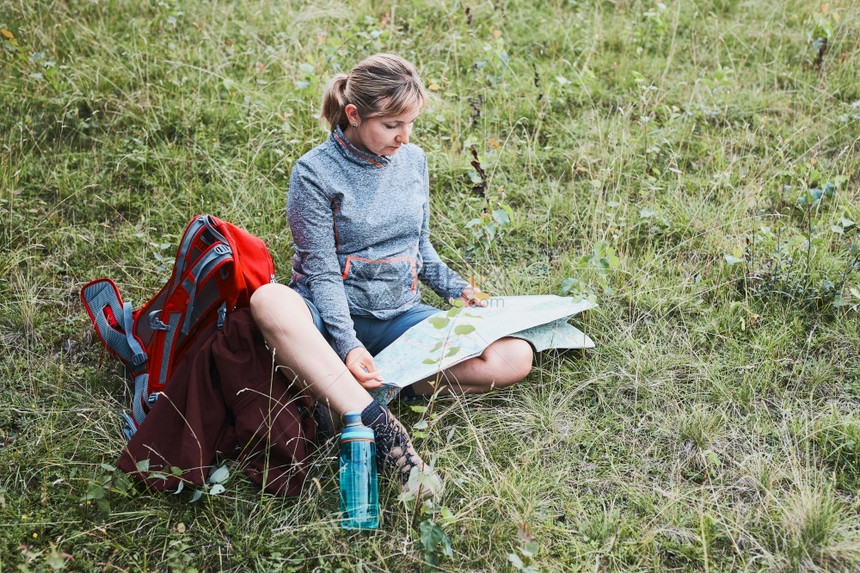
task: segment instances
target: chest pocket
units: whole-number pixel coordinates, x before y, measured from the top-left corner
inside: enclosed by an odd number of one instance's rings
[[[382,259],[373,259],[351,256],[347,257],[342,276],[346,290],[349,305],[352,312],[363,311],[381,318],[380,312],[396,310],[413,302],[418,295],[418,272],[415,257],[408,255]]]

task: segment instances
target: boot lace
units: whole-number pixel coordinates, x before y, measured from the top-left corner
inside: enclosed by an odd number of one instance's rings
[[[377,448],[377,460],[379,465],[393,470],[399,473],[401,482],[404,486],[408,481],[412,468],[419,466],[420,459],[415,451],[405,430],[400,423],[392,419],[390,415],[386,415],[386,420],[375,428]]]

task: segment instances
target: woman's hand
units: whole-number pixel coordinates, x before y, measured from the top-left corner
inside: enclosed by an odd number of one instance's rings
[[[346,357],[345,362],[348,369],[361,386],[367,390],[375,389],[381,386],[384,380],[381,375],[377,370],[372,355],[363,347],[359,346],[351,350]]]
[[[473,307],[477,306],[482,307],[488,306],[486,300],[489,297],[477,287],[467,286],[462,291],[460,298],[465,302],[466,306]]]

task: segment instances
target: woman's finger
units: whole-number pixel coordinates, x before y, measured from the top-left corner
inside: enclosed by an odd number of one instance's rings
[[[376,379],[371,379],[366,381],[359,381],[359,383],[365,390],[370,390],[378,388],[382,386],[382,382]]]
[[[347,366],[354,378],[363,384],[372,381],[376,381],[381,384],[383,381],[381,375],[376,369],[372,359],[368,355],[368,359],[361,359],[355,360],[349,364]]]
[[[365,358],[364,366],[369,375],[371,375],[375,378],[381,380],[381,376],[376,368],[374,360],[372,356],[368,352]]]

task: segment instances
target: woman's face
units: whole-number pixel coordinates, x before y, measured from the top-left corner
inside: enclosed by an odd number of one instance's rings
[[[350,142],[359,149],[381,156],[393,156],[401,146],[408,143],[415,120],[420,114],[420,108],[416,107],[396,116],[387,116],[362,119],[352,122],[344,134]],[[357,127],[353,127],[352,123],[357,123]]]

